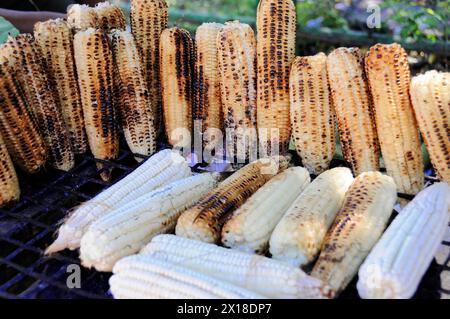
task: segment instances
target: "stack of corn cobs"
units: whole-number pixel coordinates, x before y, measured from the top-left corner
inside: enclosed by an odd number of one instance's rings
[[[398,44],[376,44],[365,55],[357,48],[339,48],[330,53],[295,58],[296,12],[292,0],[261,0],[258,8],[256,34],[249,25],[234,21],[223,24],[207,23],[198,28],[194,42],[187,30],[167,27],[167,6],[164,0],[131,0],[131,32],[126,31],[125,17],[119,8],[106,2],[93,8],[76,4],[69,9],[67,21],[53,20],[36,24],[34,35],[22,34],[0,46],[0,187],[1,204],[19,198],[19,186],[12,162],[28,173],[38,172],[48,161],[56,169],[71,170],[77,154],[86,153],[88,146],[96,159],[109,160],[117,157],[120,126],[132,153],[150,156],[135,172],[74,210],[61,226],[54,243],[46,250],[50,254],[66,249],[79,249],[82,265],[114,273],[110,280],[112,294],[117,298],[335,298],[358,273],[358,292],[362,298],[412,298],[444,235],[450,216],[450,74],[432,71],[411,79],[406,52]],[[227,157],[245,165],[225,180],[220,173],[193,174],[185,158],[173,149],[157,152],[157,141],[164,136],[173,147],[191,147],[193,130],[200,129],[205,151],[220,148],[225,130],[233,132],[224,145]],[[442,182],[424,189],[420,132],[427,147],[436,172]],[[335,127],[337,123],[344,158],[350,166],[328,169],[335,153]],[[399,193],[416,195],[386,229]],[[287,151],[291,137],[305,168],[291,166]],[[251,161],[254,144],[265,151],[266,157]],[[111,173],[99,165],[102,178],[108,179]],[[381,155],[388,174],[379,173]]]

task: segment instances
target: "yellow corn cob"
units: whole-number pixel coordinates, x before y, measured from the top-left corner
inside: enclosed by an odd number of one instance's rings
[[[0,133],[0,159],[1,157],[0,166],[0,206],[12,201],[19,199],[20,195],[20,191],[19,182],[12,162],[5,143]]]
[[[374,101],[377,129],[383,157],[388,174],[394,178],[399,192],[414,195],[420,191],[424,183],[423,164],[419,132],[410,99],[410,73],[406,51],[396,43],[388,45],[380,44],[371,47],[366,56],[366,71]]]
[[[330,229],[326,235],[319,258],[312,271],[311,275],[322,280],[329,285],[338,293],[345,288],[357,272],[360,265],[381,236],[390,217],[397,198],[396,186],[392,178],[377,172],[366,172],[356,177],[346,194],[343,205]]]
[[[291,69],[290,80],[290,89],[291,107],[290,112],[293,138],[297,152],[302,159],[303,164],[311,174],[317,175],[327,170],[334,155],[335,151],[335,132],[334,113],[328,83],[326,64],[327,58],[325,54],[321,53],[314,56],[296,58]]]
[[[112,31],[110,30],[116,29],[125,30],[126,26],[126,22],[124,14],[119,6],[112,4],[106,1],[97,4],[94,9],[97,15],[98,21],[98,25],[97,27],[107,32]]]
[[[166,133],[169,142],[172,146],[183,147],[190,147],[191,143],[192,117],[193,93],[193,75],[194,49],[193,42],[188,31],[175,27],[163,31],[161,35],[160,50],[160,65],[162,90],[162,96],[163,110]]]
[[[40,49],[31,34],[20,34],[14,40],[11,36],[7,42],[6,46],[17,61],[16,75],[23,89],[25,97],[37,121],[38,126],[49,151],[49,158],[51,165],[60,170],[69,171],[74,165],[74,154],[72,150],[69,136],[59,104],[57,102],[57,97],[54,90],[53,82],[48,73],[47,64]]]
[[[223,24],[213,23],[205,23],[197,28],[195,41],[196,45],[195,89],[194,96],[194,104],[193,119],[196,121],[202,121],[200,129],[203,137],[203,144],[205,148],[212,150],[221,142],[216,135],[223,127],[223,119],[222,106],[218,65],[218,45],[216,40],[219,32],[223,27]]]
[[[114,268],[114,274],[110,279],[111,291],[115,299],[263,299],[264,297],[254,292],[204,274],[187,269],[179,265],[144,255],[135,255],[120,260]]]
[[[279,172],[287,168],[289,160],[287,157],[279,156],[261,159],[247,165],[222,182],[219,187],[203,196],[196,205],[184,212],[179,219],[176,228],[176,234],[183,237],[195,239],[206,242],[214,243],[219,241],[222,226],[233,211],[238,208],[256,191],[269,180]]]
[[[127,143],[133,153],[148,156],[152,155],[156,150],[156,135],[154,123],[153,110],[151,106],[150,98],[143,70],[141,59],[131,33],[127,31],[112,30],[112,49],[117,70],[118,83],[120,98],[119,108],[121,115],[122,125]]]
[[[434,167],[441,180],[450,184],[450,86],[450,73],[445,72],[430,71],[426,73],[413,78],[411,86],[411,94],[412,102],[421,132],[424,139]]]
[[[309,185],[306,188],[294,202],[284,215],[274,230],[270,239],[270,252],[273,258],[287,262],[297,267],[308,264],[316,258],[322,245],[326,233],[333,222],[344,201],[345,194],[353,181],[353,177],[350,169],[341,167],[332,169],[321,174]]]
[[[86,5],[75,4],[68,7],[67,16],[67,21],[70,27],[74,32],[83,31],[89,28],[95,28],[99,27],[99,21],[97,13],[95,9]]]
[[[292,0],[260,0],[257,12],[257,56],[258,91],[257,114],[258,130],[268,130],[266,136],[260,135],[260,142],[267,152],[276,151],[271,149],[271,141],[279,142],[280,152],[287,151],[291,132],[290,119],[289,76],[291,64],[295,57],[296,17],[296,11]],[[278,129],[278,137],[271,134],[270,129]]]
[[[9,153],[14,162],[20,166],[25,171],[29,173],[35,173],[45,164],[47,153],[44,140],[40,133],[35,119],[23,96],[23,91],[17,78],[14,71],[17,67],[12,67],[9,63],[14,64],[18,61],[12,58],[10,62],[4,59],[5,48],[6,44],[0,46],[0,102],[0,130]]]
[[[39,45],[46,61],[50,75],[54,82],[62,112],[69,134],[71,141],[73,152],[77,154],[82,154],[86,152],[87,146],[86,133],[84,127],[81,99],[79,88],[76,77],[75,63],[73,55],[73,40],[72,33],[67,23],[61,19],[35,23],[34,34],[36,41]]]
[[[76,34],[74,38],[75,59],[76,63],[79,84],[82,98],[83,112],[88,140],[91,151],[96,159],[105,160],[113,159],[118,155],[119,147],[118,128],[117,130],[116,116],[113,103],[113,57],[109,45],[107,36],[102,31],[90,28],[85,31],[81,31]],[[109,179],[109,171],[102,174],[103,179]],[[98,167],[101,169],[102,165],[98,163]]]
[[[131,28],[139,50],[143,59],[144,70],[146,74],[146,81],[149,86],[149,91],[155,119],[157,134],[161,133],[163,128],[162,97],[161,91],[160,68],[160,39],[162,31],[167,27],[168,18],[167,5],[164,0],[131,0]]]
[[[222,229],[222,242],[225,246],[252,253],[264,254],[268,247],[270,237],[276,226],[293,202],[302,192],[310,182],[310,177],[308,171],[302,167],[291,167],[274,177],[259,189],[239,208],[234,212],[230,218],[224,225]]]
[[[227,136],[227,154],[233,160],[237,156],[237,163],[243,163],[248,162],[250,153],[257,147],[256,116],[256,71],[255,67],[256,59],[256,45],[254,33],[249,25],[236,22],[227,22],[225,26],[219,33],[217,39],[220,80],[225,129],[230,130],[231,136]]]
[[[327,64],[330,88],[332,93],[333,101],[339,127],[340,140],[345,160],[349,163],[355,176],[367,171],[379,171],[379,158],[380,156],[373,105],[364,69],[364,59],[361,51],[357,48],[338,48],[329,55]]]

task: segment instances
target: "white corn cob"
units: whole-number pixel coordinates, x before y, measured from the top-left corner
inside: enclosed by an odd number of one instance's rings
[[[327,68],[326,69],[327,57],[323,52],[313,56],[299,57],[294,60],[291,70],[290,79],[290,96],[291,102],[290,111],[293,141],[298,154],[301,158],[303,164],[311,174],[317,175],[328,169],[335,152],[335,128],[334,113],[328,81]]]
[[[356,177],[346,194],[343,205],[330,229],[327,233],[318,259],[310,275],[322,280],[329,285],[338,293],[344,289],[356,274],[360,265],[381,236],[390,217],[397,198],[396,186],[392,178],[377,172],[365,172]]]
[[[173,231],[177,220],[182,211],[195,203],[205,193],[216,187],[220,175],[207,173],[186,178],[172,183],[142,196],[115,210],[93,223],[81,240],[80,251],[80,256],[83,266],[89,268],[94,267],[99,271],[111,271],[113,266],[119,259],[137,252],[157,234]]]
[[[444,237],[450,217],[450,186],[445,183],[438,183],[422,191],[402,210],[389,227],[364,262],[359,271],[359,280],[357,286],[359,294],[362,298],[404,299],[413,297],[423,276],[428,268]]]
[[[98,23],[98,27],[102,29],[106,32],[110,32],[114,29],[125,30],[126,28],[126,22],[124,14],[119,6],[115,4],[112,4],[107,1],[103,2],[97,3],[94,9],[97,15]]]
[[[415,114],[432,162],[435,169],[441,180],[450,184],[450,85],[450,72],[439,72],[434,70],[421,75],[414,77],[411,84],[411,96]]]
[[[90,28],[97,28],[99,25],[99,21],[97,13],[94,7],[90,7],[86,5],[75,4],[68,7],[67,16],[67,21],[69,25],[74,32],[82,31],[86,30]]]
[[[343,203],[345,195],[353,180],[352,172],[347,168],[340,167],[332,169],[321,174],[310,184],[306,188],[294,202],[283,217],[274,230],[270,239],[270,252],[273,258],[287,262],[297,267],[305,265],[311,262],[317,257],[323,242],[326,233],[333,222]]]
[[[89,225],[108,213],[113,209],[117,208],[155,189],[177,180],[190,176],[191,173],[186,161],[177,153],[168,150],[164,150],[154,155],[133,172],[123,179],[76,209],[63,224],[58,231],[58,236],[54,243],[46,249],[47,254],[56,252],[67,248],[73,250],[78,248],[80,243],[81,238],[88,229]]]
[[[246,253],[172,235],[158,235],[141,251],[141,255],[148,255],[152,257],[176,264],[180,264],[187,268],[250,290],[270,298],[321,298],[332,297],[329,288],[319,280],[309,276],[299,269],[266,257]]]
[[[222,242],[225,246],[252,253],[264,254],[267,249],[270,237],[274,229],[292,203],[297,198],[310,182],[310,177],[308,172],[305,168],[299,167],[292,167],[277,175],[258,190],[239,208],[233,214],[223,227],[222,232]]]
[[[146,256],[140,255],[134,255],[121,260],[114,266],[114,274],[110,279],[110,288],[113,295],[116,299],[228,299],[263,299],[264,297],[256,293],[220,280],[214,278],[201,273],[192,271],[176,264]]]

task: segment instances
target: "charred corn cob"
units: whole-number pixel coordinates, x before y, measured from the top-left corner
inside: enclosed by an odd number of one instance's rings
[[[323,298],[332,296],[330,289],[319,280],[309,276],[300,269],[263,256],[244,253],[236,250],[232,250],[217,246],[172,235],[158,235],[141,251],[141,255],[149,256],[153,259],[162,260],[175,264],[181,264],[186,268],[250,290],[270,298]]]
[[[34,27],[34,35],[37,43],[40,47],[44,57],[47,63],[49,74],[52,78],[55,86],[56,92],[61,109],[70,138],[73,152],[77,154],[82,154],[86,152],[87,146],[86,133],[84,127],[84,123],[80,92],[76,77],[75,63],[73,55],[73,40],[71,31],[67,23],[61,19],[57,19],[36,23]]]
[[[73,250],[79,247],[81,238],[86,232],[91,224],[108,214],[114,208],[118,208],[133,200],[158,188],[177,180],[190,176],[191,173],[186,161],[179,155],[169,150],[165,150],[156,154],[149,159],[138,168],[122,180],[96,196],[76,209],[62,225],[59,229],[57,238],[53,244],[45,250],[47,254],[53,253],[67,248]]]
[[[19,199],[20,195],[20,189],[18,179],[12,162],[9,154],[7,150],[5,143],[0,133],[0,159],[1,157],[0,166],[0,206],[12,201]]]
[[[276,226],[270,239],[270,252],[273,258],[279,260],[287,262],[297,267],[306,265],[310,263],[317,257],[323,242],[325,236],[341,207],[346,193],[353,180],[352,172],[347,168],[334,168],[319,175],[300,195],[293,203]]]
[[[76,34],[74,39],[75,57],[79,84],[82,98],[83,112],[86,130],[87,135],[91,151],[96,159],[105,160],[113,159],[118,155],[119,147],[119,138],[113,99],[114,94],[113,89],[113,56],[109,45],[107,36],[102,31],[90,28],[85,31],[81,31]],[[102,172],[101,177],[106,180],[109,180],[109,172]],[[102,169],[102,164],[99,163],[97,168]]]
[[[194,104],[194,108],[193,117],[194,121],[201,121],[201,131],[203,138],[203,144],[205,148],[211,150],[216,148],[216,146],[221,145],[218,134],[223,128],[223,117],[218,62],[218,45],[216,40],[219,32],[223,27],[223,24],[213,23],[205,23],[197,28],[195,41],[196,45],[196,54]]]
[[[9,153],[14,162],[18,165],[25,171],[29,173],[35,173],[45,164],[47,153],[44,140],[39,131],[36,121],[23,96],[23,91],[17,78],[14,69],[10,64],[16,65],[17,61],[13,59],[9,61],[4,59],[5,49],[5,44],[0,47],[0,130]],[[6,53],[5,57],[9,56]]]
[[[224,122],[225,129],[232,134],[227,137],[227,154],[233,163],[243,163],[248,162],[250,155],[257,146],[256,117],[256,43],[254,33],[249,25],[236,22],[227,22],[224,28],[220,30],[217,39],[221,94],[223,106]]]
[[[388,174],[394,178],[399,192],[414,195],[420,191],[424,183],[423,164],[419,132],[410,99],[410,73],[406,51],[396,43],[390,45],[378,44],[370,48],[366,58],[366,71],[369,81],[371,91],[374,101],[377,128],[382,154]]]
[[[168,17],[167,8],[167,3],[163,0],[131,0],[131,28],[139,50],[143,59],[143,63],[146,76],[146,81],[149,86],[149,91],[156,125],[156,130],[159,134],[162,130],[163,124],[161,84],[160,71],[160,39],[162,31],[167,28]]]
[[[126,26],[126,22],[124,14],[119,6],[112,4],[107,1],[96,4],[95,9],[97,16],[98,22],[97,27],[107,32],[111,31],[114,29],[125,30]]]
[[[268,153],[272,152],[272,144],[278,144],[281,152],[287,151],[291,132],[290,119],[289,77],[291,65],[295,57],[296,17],[296,10],[292,0],[260,0],[257,12],[257,67],[258,81],[257,122],[261,145]],[[278,130],[276,135],[272,134],[271,129]],[[261,134],[262,130],[268,130],[265,134]]]
[[[435,71],[430,71],[422,75],[413,78],[411,86],[411,92],[412,102],[418,122],[420,130],[424,139],[434,167],[441,180],[450,184],[450,85],[450,73],[439,72]]]
[[[363,172],[379,170],[379,161],[380,154],[372,101],[364,69],[364,59],[361,51],[357,48],[338,48],[329,55],[327,64],[330,88],[332,93],[332,97],[339,127],[340,140],[344,158],[350,164],[355,177]]]
[[[279,172],[287,168],[289,161],[287,157],[279,156],[261,159],[249,164],[235,173],[220,184],[218,188],[208,193],[199,200],[197,204],[183,213],[179,219],[176,228],[176,234],[180,236],[199,240],[212,243],[219,241],[222,226],[232,211],[239,207],[258,189]]]
[[[74,4],[69,7],[67,13],[67,21],[71,29],[75,32],[82,31],[86,30],[90,28],[99,28],[99,19],[95,8],[91,7],[87,5]]]
[[[187,269],[176,264],[146,256],[140,255],[125,258],[119,261],[114,268],[114,274],[109,281],[112,294],[117,299],[229,299],[262,299],[264,297],[256,293],[206,275]]]
[[[10,51],[10,55],[17,59],[17,65],[15,73],[24,92],[24,96],[28,103],[37,121],[38,127],[44,139],[46,146],[49,151],[49,158],[51,165],[60,170],[69,171],[74,165],[74,154],[72,150],[69,136],[59,104],[57,102],[57,97],[54,90],[53,82],[48,73],[47,64],[39,47],[31,34],[20,34],[14,39],[10,37],[5,46]]]
[[[156,235],[173,231],[177,220],[182,211],[192,205],[203,195],[214,188],[217,184],[219,174],[206,173],[176,181],[162,188],[157,189],[134,200],[111,212],[91,225],[86,233],[82,238],[80,248],[80,258],[84,266],[89,268],[94,267],[99,271],[111,271],[115,263],[121,258],[136,253]]]
[[[308,171],[301,167],[293,167],[286,170],[273,178],[258,190],[239,208],[234,212],[230,218],[224,225],[222,231],[222,242],[225,246],[252,253],[264,254],[267,250],[270,237],[275,227],[292,203],[310,183],[310,177]]]
[[[450,186],[445,183],[438,183],[420,192],[402,211],[395,219],[386,231],[364,262],[359,271],[358,289],[359,295],[363,298],[403,299],[412,297],[415,293],[423,276],[431,263],[441,243],[450,220]]]
[[[334,113],[328,83],[326,64],[327,58],[324,53],[320,53],[314,56],[296,58],[292,66],[290,76],[290,96],[291,102],[290,111],[293,139],[297,152],[301,158],[303,164],[311,174],[317,175],[327,170],[334,155],[335,151],[335,132]]]
[[[391,214],[397,198],[396,186],[392,178],[377,172],[366,172],[356,177],[346,194],[343,205],[330,229],[326,235],[319,258],[312,271],[311,275],[322,280],[329,285],[338,293],[345,288],[357,272],[359,267],[382,234]]]
[[[118,83],[121,103],[119,105],[124,132],[127,143],[133,153],[137,154],[150,156],[156,151],[156,135],[153,111],[142,65],[142,62],[133,38],[132,34],[127,31],[114,30],[112,33],[112,47],[115,63],[117,70]]]
[[[192,40],[188,31],[175,27],[163,31],[160,44],[160,63],[162,92],[163,113],[167,139],[170,145],[178,147],[191,147],[192,116],[193,96],[194,47]]]

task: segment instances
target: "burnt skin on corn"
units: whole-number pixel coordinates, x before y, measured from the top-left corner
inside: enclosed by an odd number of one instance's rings
[[[423,164],[419,131],[410,99],[410,71],[406,51],[399,45],[395,43],[390,45],[378,44],[370,48],[366,56],[365,65],[370,87],[374,102],[376,122],[381,149],[388,175],[392,177],[396,183],[400,193],[415,195],[422,189],[424,182]]]
[[[168,18],[167,5],[164,0],[131,0],[131,26],[132,32],[141,55],[143,59],[144,70],[149,88],[150,98],[156,125],[155,129],[159,135],[163,129],[162,97],[161,90],[160,67],[160,39],[162,31],[167,28]]]
[[[4,141],[0,133],[0,206],[12,201],[19,199],[20,195],[20,189],[18,180],[16,172]]]
[[[117,157],[119,149],[119,138],[113,99],[114,94],[113,89],[113,56],[109,44],[109,40],[107,36],[103,31],[90,28],[85,31],[81,31],[76,34],[74,38],[75,58],[82,99],[84,119],[90,148],[95,158],[102,160],[109,160]],[[109,180],[110,176],[110,170],[102,170],[101,175],[102,179]],[[97,163],[99,169],[103,168],[103,164]]]
[[[193,91],[194,59],[194,44],[188,31],[175,27],[163,31],[160,44],[160,62],[163,110],[166,135],[170,145],[178,147],[190,147],[191,143],[192,119]]]
[[[340,140],[345,160],[350,164],[354,175],[357,176],[363,172],[379,170],[379,159],[380,155],[379,148],[372,97],[371,97],[364,69],[364,56],[358,48],[338,48],[329,55],[327,64],[330,88],[332,93],[333,101],[339,127]]]
[[[34,27],[34,35],[37,43],[40,47],[47,64],[49,74],[53,80],[61,109],[70,138],[72,149],[75,154],[84,154],[87,149],[87,140],[85,131],[80,92],[76,76],[75,63],[73,55],[73,38],[71,30],[67,22],[61,19],[57,19],[36,23]]]
[[[3,46],[0,46],[0,99],[3,103],[0,103],[0,130],[9,153],[14,162],[23,170],[28,173],[34,173],[40,170],[44,166],[47,156],[47,152],[43,138],[40,133],[35,119],[24,99],[22,89],[15,75],[10,63],[15,63],[15,61],[5,61],[3,58]]]
[[[289,78],[291,65],[295,57],[296,17],[296,9],[292,0],[260,0],[257,12],[257,65],[258,83],[257,92],[258,96],[257,109],[257,118],[260,142],[261,146],[270,154],[272,143],[278,143],[281,153],[287,152],[291,133],[290,116]],[[270,133],[272,129],[278,130],[278,138]],[[267,130],[266,134],[261,134],[261,130]]]
[[[23,89],[24,96],[37,121],[38,127],[45,141],[49,154],[49,160],[51,165],[57,169],[68,171],[74,166],[74,154],[72,150],[69,136],[54,88],[53,82],[48,73],[47,65],[40,48],[31,34],[20,34],[15,38],[9,37],[4,48],[8,51],[10,56],[17,60],[16,67],[14,71],[17,78]]]
[[[109,32],[115,29],[125,30],[126,26],[126,22],[124,14],[118,5],[112,4],[107,1],[96,4],[94,9],[97,15],[98,23],[98,27],[106,32]]]

